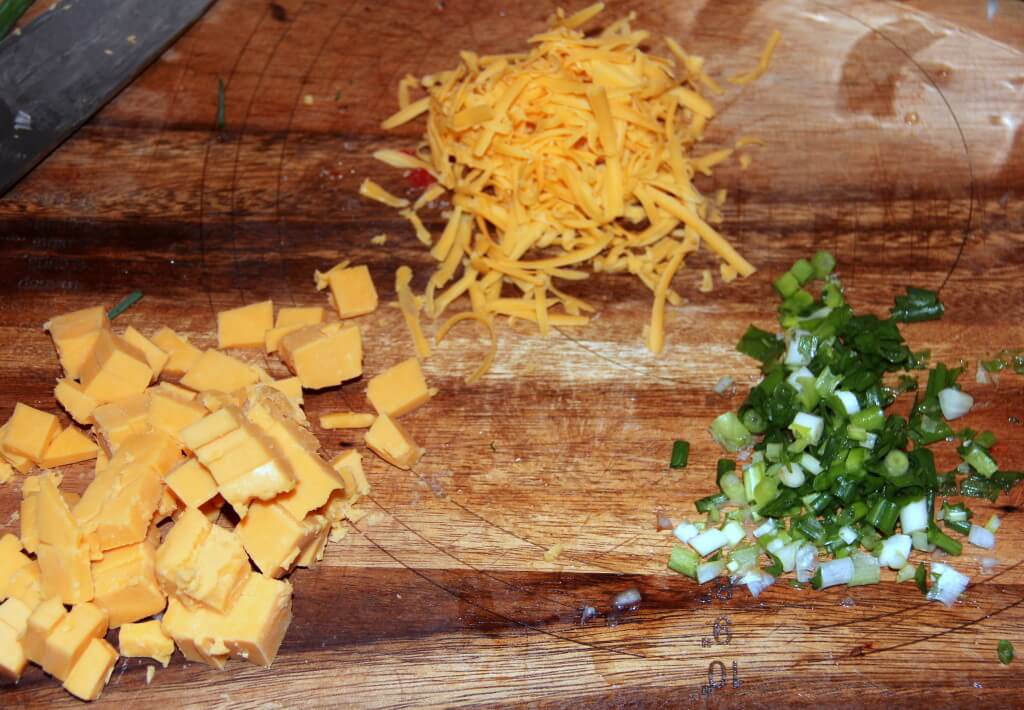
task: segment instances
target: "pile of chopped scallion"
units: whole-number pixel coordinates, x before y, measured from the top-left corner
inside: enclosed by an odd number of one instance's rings
[[[908,349],[897,324],[941,318],[944,308],[935,292],[911,287],[897,298],[888,318],[856,313],[847,305],[831,253],[819,251],[811,260],[801,259],[773,283],[783,300],[779,309],[781,336],[750,326],[736,349],[762,363],[763,380],[751,390],[739,411],[722,413],[710,426],[713,438],[740,462],[722,458],[716,467],[719,492],[695,503],[706,520],[677,524],[673,533],[685,546],[674,547],[667,566],[703,584],[724,574],[756,596],[784,573],[794,573],[797,581],[820,589],[843,584],[851,586],[879,583],[883,567],[895,570],[897,582],[913,581],[928,598],[951,606],[969,584],[969,577],[954,568],[949,557],[962,554],[962,537],[979,548],[993,549],[1000,520],[994,515],[982,526],[963,502],[950,504],[945,495],[995,499],[1024,477],[1024,473],[1001,471],[991,453],[995,434],[965,429],[954,432],[948,422],[968,413],[974,400],[956,384],[963,367],[927,366],[929,354]],[[938,474],[929,444],[957,439],[962,462],[954,471]],[[908,417],[886,412],[899,394],[916,393]],[[928,569],[910,558],[940,550],[944,561],[932,560]],[[672,466],[685,465],[684,441],[673,448]],[[913,372],[928,369],[927,386],[921,391]],[[817,296],[809,289],[820,282]]]

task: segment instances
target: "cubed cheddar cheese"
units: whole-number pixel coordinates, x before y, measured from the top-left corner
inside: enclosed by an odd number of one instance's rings
[[[407,413],[422,405],[430,399],[431,393],[428,388],[418,358],[412,357],[390,368],[370,379],[367,389],[367,398],[379,413],[397,417]]]
[[[8,482],[14,477],[15,471],[14,467],[8,462],[4,460],[0,460],[0,485]]]
[[[99,448],[94,441],[79,429],[72,425],[67,428],[52,440],[40,462],[43,467],[50,468],[95,459]]]
[[[27,664],[27,659],[23,646],[15,630],[6,623],[0,619],[0,677],[15,682],[19,680]]]
[[[386,414],[380,414],[365,436],[365,443],[372,451],[389,463],[403,469],[409,469],[419,461],[425,451],[416,444],[411,435],[400,423]]]
[[[20,600],[33,610],[43,599],[42,582],[42,575],[38,561],[31,561],[28,565],[21,567],[11,574],[6,586],[6,591],[9,598]]]
[[[164,381],[160,381],[147,391],[151,393],[156,392],[169,395],[181,401],[195,401],[197,397],[197,393],[191,390],[174,383]]]
[[[144,353],[121,337],[103,329],[99,334],[93,348],[81,369],[81,380],[83,393],[101,403],[109,403],[142,393],[149,385],[153,378],[153,372],[146,359]]]
[[[95,591],[94,603],[108,614],[110,628],[117,628],[127,623],[137,621],[162,612],[166,606],[166,598],[157,580],[155,563],[156,557],[155,548],[150,540],[107,551],[101,559],[93,563],[92,571]]]
[[[174,641],[163,632],[159,621],[146,621],[148,622],[123,624],[120,629],[118,641],[120,655],[126,657],[137,657],[150,658],[161,663],[166,668],[174,651]]]
[[[202,606],[218,611],[224,611],[230,607],[250,571],[249,561],[241,542],[235,533],[214,525],[198,510],[186,507],[168,534],[156,554],[156,572],[164,592],[191,608]]]
[[[81,370],[93,348],[99,333],[104,330],[109,330],[110,325],[105,308],[101,305],[54,317],[42,327],[49,332],[57,350],[61,365],[68,377],[74,379],[78,378]]]
[[[245,418],[237,408],[229,405],[181,431],[183,440],[216,480],[220,494],[228,501],[240,516],[244,516],[248,502],[254,499],[268,500],[295,487],[296,477],[289,464],[279,455],[265,435]]]
[[[294,567],[298,558],[306,548],[314,543],[327,524],[326,517],[312,514],[305,519],[297,519],[278,503],[257,501],[252,504],[235,530],[250,557],[263,574],[276,578],[284,576]]]
[[[332,526],[332,521],[325,516],[317,514],[311,514],[304,522],[307,528],[314,527],[317,531],[315,535],[306,540],[295,562],[295,566],[307,568],[311,566],[316,562],[322,560],[325,548],[328,541]]]
[[[300,379],[296,376],[281,379],[268,383],[271,387],[283,393],[299,406],[303,405],[303,398],[302,385]]]
[[[67,678],[73,667],[82,655],[91,640],[103,637],[108,629],[108,621],[106,613],[94,604],[86,602],[75,606],[57,622],[45,639],[40,664],[47,673],[63,681]]]
[[[320,307],[284,307],[279,310],[274,326],[265,333],[265,349],[268,354],[277,351],[281,339],[289,333],[306,326],[324,323],[324,309]]]
[[[258,382],[260,378],[259,371],[240,360],[217,350],[210,349],[203,352],[181,379],[181,384],[198,392],[209,390],[218,390],[224,392],[230,392]]]
[[[148,395],[149,399],[147,417],[147,422],[151,427],[165,432],[175,438],[179,438],[181,430],[201,419],[209,412],[200,402],[182,399],[171,392],[151,391]]]
[[[29,606],[19,599],[13,598],[9,598],[0,605],[0,622],[6,623],[9,627],[15,631],[16,638],[20,641],[25,635],[27,628],[27,622],[32,610]]]
[[[122,442],[117,451],[109,462],[108,467],[116,469],[129,464],[145,464],[153,467],[163,476],[179,464],[184,458],[181,445],[178,440],[160,430],[152,430],[131,435]]]
[[[298,521],[303,520],[307,514],[323,505],[333,490],[344,489],[344,482],[340,475],[316,454],[319,444],[315,436],[292,420],[274,414],[273,399],[264,399],[253,404],[246,413],[248,419],[271,440],[287,462],[297,481],[293,489],[274,499]]]
[[[229,406],[238,407],[243,406],[245,398],[242,395],[244,388],[230,393],[213,390],[207,390],[197,394],[197,401],[205,407],[207,411],[212,413]]]
[[[63,682],[63,687],[70,693],[81,700],[91,701],[99,698],[113,671],[118,655],[116,651],[104,638],[93,638],[89,642]]]
[[[368,267],[363,265],[337,270],[332,270],[328,275],[328,282],[337,312],[341,318],[350,318],[374,312],[378,305],[378,297]]]
[[[60,420],[54,415],[19,402],[15,406],[12,416],[6,424],[0,444],[5,450],[28,458],[37,463],[41,461],[49,444],[61,433]]]
[[[125,331],[122,337],[130,344],[142,352],[155,377],[159,377],[167,363],[169,358],[169,354],[159,347],[135,328],[130,325]]]
[[[32,560],[22,552],[22,545],[17,536],[9,533],[0,537],[0,599],[6,598],[9,594],[8,588],[12,575],[18,570],[31,564]]]
[[[304,388],[319,389],[335,386],[361,375],[363,354],[360,332],[357,326],[328,323],[301,328],[285,336],[280,342],[279,348],[282,359],[299,379]]]
[[[89,485],[75,509],[74,514],[80,529],[95,549],[105,551],[124,546],[139,543],[145,540],[163,493],[162,475],[154,466],[144,462],[133,462],[118,466],[112,466]]]
[[[85,394],[79,383],[70,379],[58,379],[54,392],[56,399],[72,418],[80,424],[85,425],[91,424],[93,412],[99,404],[96,400]]]
[[[262,666],[269,666],[276,656],[292,616],[291,610],[292,588],[288,582],[250,572],[237,598],[227,611],[220,613],[205,609],[190,609],[172,599],[161,622],[164,632],[171,636],[187,658],[221,667],[228,655]]]
[[[37,559],[41,574],[42,593],[47,597],[58,596],[67,604],[76,604],[91,600],[94,594],[90,565],[91,556],[89,548],[79,527],[66,502],[51,479],[41,476],[38,481],[39,489],[37,495]]]
[[[27,620],[25,633],[21,640],[28,659],[41,665],[44,657],[46,641],[58,624],[66,617],[68,613],[60,599],[56,597],[50,597],[36,605]]]
[[[99,406],[93,411],[94,429],[101,437],[109,452],[115,453],[124,440],[133,435],[145,433],[148,429],[149,393],[139,393],[114,402]]]
[[[164,374],[174,376],[181,376],[191,369],[202,353],[200,349],[190,343],[189,339],[164,326],[152,336],[152,341],[155,345],[168,354],[168,359],[163,369]]]
[[[324,429],[357,429],[366,428],[371,427],[376,417],[373,414],[352,412],[334,412],[326,414],[320,416],[319,421],[320,427]]]
[[[345,484],[345,492],[348,497],[366,496],[370,493],[370,485],[365,475],[362,463],[362,455],[355,448],[337,454],[330,462],[331,466],[342,476]]]
[[[273,302],[269,300],[228,310],[217,312],[218,336],[218,347],[222,349],[227,348],[255,348],[264,346],[264,334],[274,326]]]
[[[187,506],[194,508],[199,508],[217,496],[218,492],[217,482],[206,468],[196,458],[189,458],[168,474],[165,479],[166,485],[181,502]]]
[[[8,426],[6,423],[0,429],[0,459],[7,463],[14,469],[22,473],[26,473],[33,468],[34,463],[31,459],[4,448],[3,442]]]

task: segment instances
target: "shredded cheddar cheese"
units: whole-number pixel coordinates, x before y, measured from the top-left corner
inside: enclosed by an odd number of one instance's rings
[[[493,319],[474,311],[470,311],[457,314],[445,321],[439,329],[435,338],[435,343],[440,344],[452,327],[465,320],[476,320],[484,325],[488,330],[491,341],[491,347],[478,368],[465,379],[466,384],[473,384],[488,372],[495,358],[497,350],[497,337],[493,322]]]
[[[558,288],[555,281],[580,281],[597,272],[634,274],[653,294],[651,320],[644,337],[655,354],[663,349],[665,307],[683,302],[671,283],[689,255],[705,244],[721,261],[723,278],[752,275],[754,267],[711,225],[721,223],[725,190],[705,197],[693,182],[745,146],[761,144],[756,137],[740,137],[733,147],[699,152],[703,134],[717,111],[707,95],[724,93],[721,86],[705,72],[704,59],[688,54],[676,41],[665,37],[670,59],[645,52],[650,33],[632,27],[633,13],[588,36],[580,29],[605,9],[601,2],[573,14],[557,11],[546,30],[528,39],[529,52],[484,57],[464,50],[457,68],[398,83],[399,110],[380,124],[389,130],[425,115],[425,137],[413,156],[394,150],[377,150],[375,157],[393,168],[426,170],[436,181],[411,205],[367,179],[359,190],[363,195],[397,208],[438,264],[419,301],[408,288],[411,272],[403,266],[396,278],[399,302],[421,359],[430,353],[419,324],[419,310],[434,320],[465,296],[473,309],[445,321],[437,340],[461,319],[474,318],[492,328],[495,315],[532,322],[545,335],[551,328],[585,326],[594,307]],[[432,234],[418,213],[441,198],[449,200],[441,234]],[[755,71],[730,80],[753,81],[767,70],[779,35],[774,32]],[[710,288],[710,271],[700,286]]]

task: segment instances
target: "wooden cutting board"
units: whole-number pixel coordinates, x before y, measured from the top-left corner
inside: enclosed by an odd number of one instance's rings
[[[692,501],[711,492],[717,450],[705,431],[713,416],[737,405],[758,372],[732,347],[750,321],[769,328],[775,320],[771,276],[818,247],[834,250],[855,306],[882,312],[906,283],[942,289],[947,318],[904,329],[910,343],[948,361],[970,361],[966,387],[978,401],[966,424],[998,431],[1003,466],[1024,469],[1024,380],[1010,373],[997,386],[973,384],[974,361],[1006,347],[1023,346],[1024,185],[1024,10],[1020,3],[984,3],[752,0],[612,3],[615,15],[636,9],[640,26],[671,33],[723,77],[751,67],[772,28],[783,35],[771,72],[754,86],[730,88],[708,138],[709,150],[749,133],[765,137],[748,170],[731,163],[701,187],[729,189],[724,231],[761,270],[749,280],[698,292],[700,269],[715,263],[702,254],[674,281],[687,303],[668,312],[668,348],[656,359],[641,345],[650,294],[629,276],[597,275],[574,291],[600,307],[591,326],[540,337],[528,327],[502,326],[495,369],[476,386],[462,383],[487,346],[472,326],[460,326],[424,365],[440,394],[407,422],[429,453],[411,473],[367,459],[372,491],[363,520],[313,569],[295,573],[294,622],[271,670],[232,661],[223,673],[175,659],[146,687],[146,661],[122,658],[99,704],[114,707],[521,705],[540,706],[1009,706],[1021,703],[1022,674],[996,662],[996,641],[1008,637],[1024,651],[1024,518],[1013,500],[971,505],[985,518],[995,509],[1004,517],[992,571],[982,573],[974,548],[954,562],[974,583],[953,610],[928,602],[910,584],[810,592],[779,583],[754,600],[745,589],[697,585],[664,569],[671,535],[655,530],[656,516],[693,516]],[[457,51],[515,52],[553,9],[548,2],[221,0],[199,24],[0,204],[0,416],[18,400],[56,412],[52,391],[58,363],[40,324],[54,314],[145,291],[145,298],[116,322],[149,332],[167,323],[205,346],[214,344],[215,310],[269,298],[282,305],[323,304],[311,274],[344,258],[369,264],[385,305],[363,323],[368,376],[413,353],[391,290],[397,264],[411,265],[422,288],[431,260],[394,212],[356,196],[359,181],[371,176],[393,191],[414,194],[405,177],[368,157],[378,147],[415,145],[417,124],[386,134],[378,123],[395,109],[397,79],[453,66]],[[0,706],[50,708],[78,703],[35,668],[17,685],[0,687]],[[309,414],[366,407],[359,381],[306,399]],[[16,531],[20,480],[0,487],[0,532]],[[610,614],[612,596],[631,587],[644,596],[636,613]],[[694,443],[687,470],[667,468],[673,438]],[[327,454],[360,441],[358,433],[322,432]],[[218,76],[227,82],[226,129],[214,129]],[[66,487],[81,491],[92,472],[85,464],[69,469]],[[710,388],[725,374],[736,378],[736,390],[717,396]],[[601,615],[581,625],[580,609],[589,604]],[[558,542],[565,552],[549,563],[543,553]],[[280,362],[249,354],[280,375]],[[382,248],[369,242],[380,231],[390,235]]]

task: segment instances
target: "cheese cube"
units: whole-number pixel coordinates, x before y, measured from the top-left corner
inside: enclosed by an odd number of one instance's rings
[[[115,628],[160,613],[166,606],[166,599],[158,581],[155,568],[156,554],[154,545],[148,541],[107,551],[101,560],[94,562],[92,568],[95,592],[94,603],[108,614],[110,627]]]
[[[116,467],[112,466],[101,476],[93,480],[73,512],[81,530],[98,549],[104,551],[141,542],[145,539],[161,498],[163,487],[160,471],[147,463],[139,462]]]
[[[92,414],[99,403],[94,399],[83,392],[80,384],[70,379],[58,379],[54,392],[56,399],[74,420],[80,424],[87,425],[92,423]]]
[[[72,425],[68,427],[56,437],[52,441],[45,451],[41,464],[45,467],[50,468],[71,464],[96,458],[98,447],[95,442],[80,430]]]
[[[195,401],[197,397],[197,393],[179,385],[165,381],[161,381],[150,388],[146,392],[167,394],[182,401]]]
[[[278,348],[280,340],[287,334],[306,326],[324,323],[324,309],[320,307],[284,307],[279,310],[274,326],[265,333],[265,349],[267,353],[275,352]]]
[[[330,464],[343,478],[345,485],[345,492],[348,497],[364,496],[369,494],[370,486],[363,469],[362,462],[362,455],[356,449],[350,449],[339,454],[332,459]]]
[[[428,401],[431,397],[418,358],[412,357],[390,368],[370,379],[367,389],[368,399],[379,413],[395,417],[408,413]]]
[[[312,537],[308,537],[302,547],[299,555],[295,561],[295,566],[307,568],[311,566],[316,562],[322,560],[324,551],[331,531],[332,522],[326,516],[315,514],[307,517],[304,523],[308,527],[314,527],[317,532]]]
[[[203,418],[207,413],[206,408],[196,401],[184,400],[169,392],[150,391],[149,396],[147,419],[149,426],[165,432],[175,438],[180,440],[180,431]]]
[[[68,506],[60,494],[53,480],[48,477],[38,477],[38,507],[37,516],[38,536],[39,542],[61,546],[76,546],[82,542],[82,536],[77,524]]]
[[[218,332],[218,347],[222,349],[229,348],[254,348],[263,346],[265,333],[274,326],[273,303],[269,300],[228,310],[217,312]]]
[[[161,431],[145,431],[147,432],[132,435],[123,441],[114,456],[109,463],[109,467],[115,469],[131,464],[143,464],[153,467],[162,475],[166,474],[180,463],[184,458],[180,444],[176,439]]]
[[[91,555],[89,546],[84,543],[74,546],[65,546],[53,545],[40,541],[37,547],[37,559],[41,574],[41,588],[44,596],[59,596],[64,603],[77,604],[90,601],[94,595],[94,590],[90,567]]]
[[[274,660],[291,619],[292,586],[287,582],[273,579],[257,573],[250,573],[233,605],[223,614],[204,609],[190,609],[172,600],[162,620],[162,627],[188,658],[220,666],[228,654],[262,666],[269,666]]]
[[[354,325],[343,326],[337,322],[320,325],[308,326],[284,336],[279,345],[280,355],[292,372],[298,376],[304,388],[319,389],[338,385],[347,380],[359,377],[362,373],[362,344],[359,328]]]
[[[19,517],[20,521],[21,542],[27,552],[35,554],[37,548],[38,540],[38,525],[37,520],[38,500],[35,494],[26,492],[23,488],[24,497],[21,502]],[[2,562],[0,562],[0,597],[3,597],[3,577]]]
[[[133,327],[129,326],[125,331],[122,337],[129,343],[142,352],[155,377],[159,377],[165,366],[169,358],[169,354],[163,350]]]
[[[108,642],[101,638],[93,638],[89,642],[79,658],[70,671],[63,684],[64,689],[83,701],[91,701],[99,698],[113,671],[118,655],[116,651]]]
[[[10,599],[18,599],[31,609],[35,608],[43,599],[41,572],[40,567],[37,561],[33,561],[28,565],[21,567],[12,573],[6,585],[6,592]]]
[[[68,614],[59,598],[52,597],[41,602],[34,608],[27,621],[25,633],[21,640],[27,659],[41,665],[44,657],[46,640],[57,626]]]
[[[8,482],[14,476],[15,470],[11,464],[4,460],[0,460],[0,485]]]
[[[184,428],[180,432],[181,439],[188,448],[194,451],[240,428],[245,420],[244,416],[240,410],[233,406],[225,406],[208,415],[194,424]]]
[[[318,324],[324,322],[325,312],[323,307],[317,306],[315,307],[283,307],[279,309],[274,327],[304,326]]]
[[[186,505],[197,509],[214,498],[218,492],[217,482],[206,468],[196,458],[189,458],[168,474],[165,480],[167,487]]]
[[[162,631],[160,621],[147,621],[149,622],[124,624],[120,629],[119,636],[119,651],[122,656],[151,658],[159,662],[166,668],[174,651],[174,641]]]
[[[152,341],[155,345],[168,354],[168,359],[163,369],[164,374],[179,377],[191,369],[202,353],[199,349],[190,343],[187,337],[182,336],[169,328],[163,327],[152,336]]]
[[[26,633],[28,618],[32,611],[30,607],[21,600],[14,598],[9,598],[0,605],[0,622],[6,623],[10,628],[14,630],[17,639],[22,639]]]
[[[120,400],[99,406],[92,413],[95,430],[103,439],[110,452],[116,452],[121,443],[132,435],[144,433],[148,428],[149,395],[145,393],[140,393]]]
[[[273,502],[256,501],[252,504],[237,527],[236,532],[246,551],[263,574],[271,577],[278,578],[288,573],[295,565],[297,559],[304,549],[313,542],[326,525],[327,521],[323,516],[313,515],[301,521],[295,518],[283,506]]]
[[[301,382],[298,377],[291,377],[278,380],[268,383],[269,386],[281,392],[298,405],[303,405],[303,395]]]
[[[100,331],[109,329],[110,325],[104,306],[98,306],[72,312],[53,318],[42,326],[49,332],[55,344],[62,367],[69,378],[76,379],[93,348]]]
[[[205,350],[181,380],[181,384],[199,392],[206,390],[215,390],[230,392],[259,381],[259,374],[256,369],[241,361],[217,350]]]
[[[376,420],[365,436],[366,445],[376,454],[393,465],[403,469],[409,469],[419,461],[425,451],[417,445],[407,430],[398,422],[386,414],[381,414]]]
[[[8,450],[3,445],[3,440],[7,430],[6,422],[0,429],[0,460],[2,460],[21,473],[26,473],[32,469],[34,465],[33,461],[29,458]]]
[[[344,489],[344,482],[341,476],[316,454],[319,443],[311,433],[290,420],[273,415],[273,401],[263,400],[249,409],[247,416],[258,428],[272,440],[294,474],[297,481],[293,489],[274,499],[297,520],[301,521],[310,512],[323,505],[333,490]]]
[[[16,631],[0,619],[0,677],[13,681],[19,680],[27,664],[27,658],[22,644],[19,640]]]
[[[337,270],[332,270],[328,275],[328,283],[340,318],[350,318],[370,313],[377,309],[378,297],[369,270],[365,265]]]
[[[32,561],[22,553],[22,544],[15,535],[9,533],[0,537],[0,599],[8,597],[8,586],[12,575],[21,568],[30,565]]]
[[[57,623],[46,637],[43,646],[40,664],[47,673],[63,681],[67,678],[72,668],[82,655],[91,640],[104,636],[108,627],[107,614],[94,604],[86,602],[75,606],[64,616]]]
[[[209,390],[198,393],[197,397],[197,401],[203,405],[210,413],[215,412],[226,407],[241,407],[244,403],[244,388],[231,393],[227,393],[214,390]]]
[[[143,392],[149,385],[153,378],[153,373],[142,351],[109,331],[104,330],[99,333],[92,351],[81,368],[81,380],[83,393],[101,403],[107,403],[123,399]]]
[[[295,487],[296,477],[287,461],[280,457],[266,437],[248,421],[243,421],[240,427],[219,438],[194,449],[197,458],[206,467],[217,482],[219,492],[232,506],[240,516],[244,516],[248,501],[255,499],[268,500]],[[196,432],[186,432],[187,439],[199,437]]]
[[[42,460],[44,454],[51,441],[59,435],[61,429],[59,419],[55,416],[19,402],[15,406],[14,412],[6,425],[0,445],[6,450],[28,458],[37,463]]]
[[[219,611],[227,609],[235,599],[250,570],[248,557],[237,535],[232,532],[211,524],[200,511],[187,507],[171,529],[156,555],[156,572],[164,592],[169,596],[173,596],[189,607],[204,606]]]

